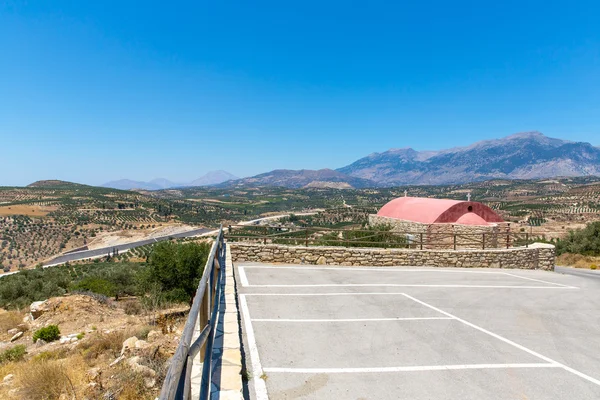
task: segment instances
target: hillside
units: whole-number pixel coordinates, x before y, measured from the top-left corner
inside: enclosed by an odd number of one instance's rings
[[[86,187],[87,185],[80,184],[66,181],[58,180],[42,180],[31,183],[25,187],[32,188],[69,188],[82,187]]]
[[[329,169],[313,170],[286,170],[282,169],[273,171],[247,178],[227,182],[221,185],[223,187],[240,187],[263,186],[275,186],[291,188],[299,188],[316,186],[323,187],[333,183],[342,185],[333,185],[345,188],[361,188],[378,186],[375,182],[363,178],[350,176],[340,172]]]
[[[562,176],[566,177],[600,175],[600,149],[588,143],[566,141],[547,137],[538,132],[525,132],[499,139],[479,142],[467,147],[457,148],[433,152],[419,152],[410,148],[400,149],[392,149],[382,153],[374,153],[336,171],[355,177],[374,181],[381,185],[389,186],[409,184],[447,184],[462,183],[492,179],[535,179]]]

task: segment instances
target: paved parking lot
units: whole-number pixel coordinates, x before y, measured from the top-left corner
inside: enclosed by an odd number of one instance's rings
[[[249,395],[259,399],[597,399],[600,395],[600,280],[541,271],[477,269],[399,268],[370,268],[242,264],[236,266],[246,361],[249,368]]]

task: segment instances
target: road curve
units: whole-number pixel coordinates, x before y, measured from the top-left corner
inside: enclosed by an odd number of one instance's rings
[[[119,252],[148,244],[154,243],[174,238],[183,238],[197,236],[201,235],[210,231],[209,229],[203,228],[180,233],[143,240],[124,244],[89,250],[85,250],[61,255],[44,264],[44,267],[52,266],[74,261],[85,259],[112,254],[113,250],[118,250]]]

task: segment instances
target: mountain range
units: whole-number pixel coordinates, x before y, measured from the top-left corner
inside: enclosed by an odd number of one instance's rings
[[[239,178],[226,171],[219,170],[217,171],[211,171],[191,182],[185,183],[178,183],[162,178],[154,179],[148,182],[142,181],[136,181],[128,179],[124,179],[108,182],[100,186],[104,187],[125,190],[137,189],[150,190],[157,190],[181,187],[206,186],[215,185],[231,180],[236,180]]]
[[[411,148],[391,149],[381,153],[374,153],[336,170],[325,169],[319,170],[276,170],[252,177],[227,182],[220,186],[284,186],[293,188],[297,187],[333,185],[358,188],[382,186],[456,184],[493,179],[526,179],[596,175],[600,175],[600,148],[584,142],[575,142],[547,137],[539,132],[535,131],[515,134],[501,139],[481,141],[468,146],[438,151],[417,151]]]
[[[132,181],[125,179],[106,183],[101,186],[122,189],[138,189],[155,190],[178,187],[216,185],[220,187],[275,186],[294,188],[311,187],[354,188],[381,187],[405,185],[430,185],[457,184],[494,179],[536,179],[553,177],[600,176],[600,148],[584,142],[575,142],[548,137],[537,131],[519,133],[499,139],[481,141],[468,146],[436,151],[417,151],[411,148],[390,149],[384,152],[371,154],[339,169],[299,170],[278,169],[250,177],[239,179],[225,171],[213,171],[194,181],[187,183],[177,183],[162,179],[155,179],[149,182]]]

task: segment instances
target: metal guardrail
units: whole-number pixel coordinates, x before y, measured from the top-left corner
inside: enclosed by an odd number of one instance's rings
[[[410,231],[402,232],[382,230],[348,229],[333,229],[321,227],[286,227],[251,225],[237,225],[228,227],[226,231],[227,240],[233,242],[258,242],[264,244],[276,244],[310,246],[372,247],[394,248],[431,249],[496,249],[516,247],[527,247],[537,239],[528,233],[521,233],[501,231],[495,232],[467,233],[435,232],[414,232]]]
[[[221,285],[225,270],[225,247],[223,230],[222,225],[214,242],[195,295],[193,303],[178,346],[172,360],[164,381],[159,398],[161,400],[191,400],[191,376],[193,360],[200,352],[202,361],[202,376],[200,392],[200,400],[210,399],[210,392],[212,377],[212,363],[213,343],[217,324],[219,320],[220,311]],[[200,327],[200,336],[192,342],[195,327]]]

